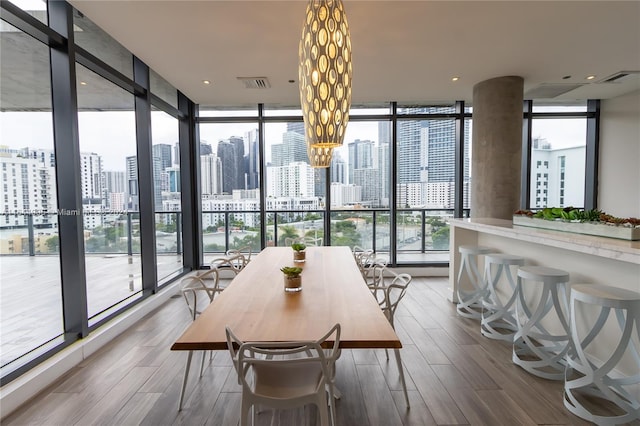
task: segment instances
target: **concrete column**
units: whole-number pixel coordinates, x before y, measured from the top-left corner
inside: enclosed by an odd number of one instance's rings
[[[516,76],[507,76],[490,79],[476,84],[473,91],[472,168],[471,197],[471,218],[492,218],[511,219],[513,212],[518,209],[520,197],[523,102],[523,78]]]

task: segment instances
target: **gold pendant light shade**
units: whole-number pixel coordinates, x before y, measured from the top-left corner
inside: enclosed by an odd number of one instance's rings
[[[349,110],[351,103],[351,82],[352,74],[350,34],[342,0],[311,0],[307,6],[301,41],[299,47],[299,71],[300,97],[305,126],[305,137],[311,162],[312,154],[319,159],[331,160],[331,149],[342,145],[349,117]]]
[[[333,148],[317,148],[311,147],[307,145],[307,152],[311,167],[316,168],[325,168],[330,167],[332,156]]]

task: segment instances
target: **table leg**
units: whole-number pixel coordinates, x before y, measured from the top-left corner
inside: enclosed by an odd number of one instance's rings
[[[189,351],[183,380],[180,397],[179,402],[179,406],[178,411],[181,411],[182,409],[183,400],[187,382],[190,366],[192,359],[193,351]]]

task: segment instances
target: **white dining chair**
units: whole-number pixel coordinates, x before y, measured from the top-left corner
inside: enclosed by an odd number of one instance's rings
[[[218,272],[216,267],[203,274],[187,277],[181,281],[181,292],[189,310],[193,322],[201,314],[203,307],[202,298],[206,296],[207,307],[214,299],[216,295],[222,290],[219,286]],[[192,359],[193,351],[189,351],[179,402],[179,411],[182,409],[183,399]],[[200,378],[203,374],[205,361],[207,351],[203,351],[200,369]],[[213,357],[213,354],[210,350],[210,361]]]
[[[252,414],[252,419],[255,423],[255,407],[259,405],[277,409],[290,409],[312,404],[317,405],[321,426],[335,425],[334,389],[335,369],[335,361],[339,355],[340,324],[335,324],[323,337],[315,341],[269,342],[242,342],[228,326],[226,328],[229,351],[238,375],[238,381],[242,388],[242,397],[240,426],[248,425],[249,410]],[[322,344],[332,338],[333,346],[327,350],[322,350]]]
[[[387,279],[391,278],[390,282],[386,283],[384,279],[380,280],[378,286],[371,286],[369,287],[387,319],[395,331],[394,319],[395,313],[399,303],[405,295],[412,278],[408,273],[396,274],[392,272],[394,277],[386,277]],[[404,369],[401,359],[400,350],[396,348],[394,351],[400,378],[404,393],[406,403],[408,409],[410,407],[404,374]],[[388,352],[385,348],[387,359],[389,359]]]
[[[226,255],[230,258],[234,258],[236,262],[239,262],[241,267],[242,268],[251,261],[251,259],[253,252],[251,246],[244,246],[239,248],[227,250]],[[237,258],[237,255],[242,255],[244,258],[244,260]]]
[[[213,269],[214,267],[219,269],[219,271],[231,271],[236,277],[240,272],[247,264],[247,258],[241,253],[232,253],[232,254],[219,257],[211,260],[210,264],[210,268]]]

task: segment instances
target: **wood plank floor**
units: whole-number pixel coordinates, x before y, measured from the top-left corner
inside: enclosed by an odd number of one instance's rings
[[[396,315],[396,329],[404,345],[401,354],[405,369],[411,409],[407,411],[393,355],[387,361],[384,350],[344,350],[337,364],[337,384],[343,395],[337,403],[337,422],[345,426],[443,425],[462,424],[485,425],[579,425],[590,424],[572,415],[563,406],[562,383],[536,378],[512,364],[510,347],[506,344],[481,337],[478,322],[457,316],[454,305],[446,300],[447,278],[415,278]],[[183,411],[178,412],[177,407],[186,353],[169,351],[169,347],[191,321],[182,298],[174,298],[76,368],[33,400],[3,420],[2,425],[85,425],[102,424],[125,425],[237,425],[239,417],[241,392],[227,352],[215,352],[211,363],[208,356],[203,377],[198,380],[200,353],[195,355]],[[301,410],[276,413],[264,412],[258,416],[259,424],[303,425],[309,416]]]

